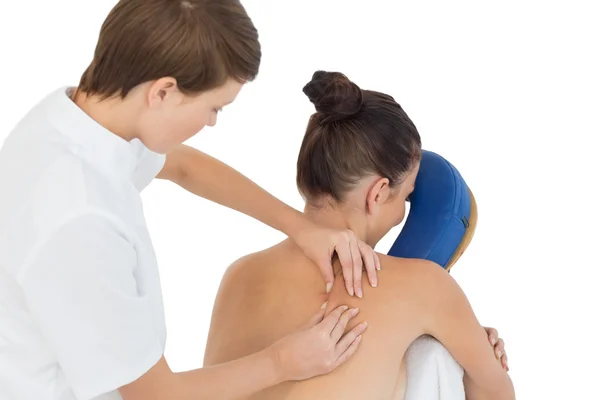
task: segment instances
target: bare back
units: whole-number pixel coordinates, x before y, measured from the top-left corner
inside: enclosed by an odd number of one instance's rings
[[[363,336],[363,340],[356,353],[351,359],[330,374],[299,382],[287,382],[259,393],[250,398],[265,400],[324,398],[331,399],[403,399],[406,381],[404,355],[409,345],[423,333],[424,304],[419,299],[429,296],[414,281],[420,267],[418,260],[406,260],[380,255],[382,269],[379,273],[379,288],[371,288],[364,276],[363,281],[364,298],[350,297],[345,290],[342,277],[338,272],[333,290],[328,296],[325,292],[324,281],[315,265],[290,241],[285,241],[267,250],[245,257],[230,267],[223,280],[215,304],[205,356],[205,366],[226,362],[259,351],[302,326],[324,302],[328,300],[327,313],[339,305],[346,304],[360,309],[360,313],[348,327],[347,331],[365,320],[369,325]]]

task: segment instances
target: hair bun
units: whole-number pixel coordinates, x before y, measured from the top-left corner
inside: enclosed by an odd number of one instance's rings
[[[309,99],[315,106],[316,110],[326,116],[330,121],[339,120],[350,117],[358,113],[362,106],[362,90],[354,83],[349,80],[344,74],[337,72],[316,71],[313,75],[312,80],[303,88],[303,92],[307,95]]]

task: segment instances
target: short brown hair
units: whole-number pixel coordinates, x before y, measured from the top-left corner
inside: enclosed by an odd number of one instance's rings
[[[120,0],[110,12],[102,26],[93,60],[82,76],[78,89],[89,95],[98,95],[107,98],[117,94],[124,98],[137,85],[164,77],[172,77],[176,79],[180,90],[187,94],[195,94],[221,86],[229,77],[241,82],[252,81],[258,73],[261,56],[261,50],[256,29],[239,0]]]
[[[372,174],[377,174],[388,179],[392,188],[399,184],[421,158],[421,141],[420,136],[414,124],[399,104],[389,95],[374,91],[363,90],[340,72],[317,71],[303,90],[315,106],[316,112],[311,116],[301,147],[297,163],[297,185],[301,194],[309,201],[324,195],[328,195],[338,202],[343,201],[346,193],[363,178]]]

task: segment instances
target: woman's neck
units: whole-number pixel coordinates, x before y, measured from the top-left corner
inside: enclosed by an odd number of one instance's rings
[[[364,216],[360,216],[358,212],[348,209],[346,209],[342,206],[339,208],[329,205],[317,206],[306,204],[304,212],[307,218],[321,226],[333,229],[348,229],[354,232],[358,239],[363,241],[370,245],[368,242],[368,233],[367,222]]]

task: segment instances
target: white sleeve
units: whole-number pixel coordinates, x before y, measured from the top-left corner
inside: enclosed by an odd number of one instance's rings
[[[158,174],[164,166],[166,158],[166,155],[156,153],[146,148],[142,142],[138,139],[134,139],[131,144],[136,155],[137,164],[132,179],[135,186],[141,192]]]
[[[153,321],[153,316],[148,297],[138,287],[136,280],[136,252],[133,246],[109,219],[98,215],[84,215],[71,220],[58,229],[39,247],[20,280],[28,306],[53,352],[68,382],[79,400],[87,400],[112,391],[139,378],[158,362],[163,352]]]

